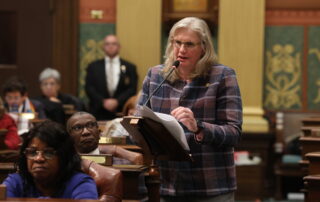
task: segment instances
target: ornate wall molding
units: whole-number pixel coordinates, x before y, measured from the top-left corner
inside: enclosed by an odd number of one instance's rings
[[[267,10],[266,13],[266,25],[320,25],[320,9],[318,10]]]

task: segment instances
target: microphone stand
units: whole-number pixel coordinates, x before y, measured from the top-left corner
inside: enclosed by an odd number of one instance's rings
[[[173,66],[169,71],[169,72],[163,80],[158,86],[151,94],[143,105],[144,106],[146,106],[150,100],[153,95],[157,92],[164,82],[164,81],[168,80],[167,79],[171,74],[177,67],[176,65],[174,69]]]

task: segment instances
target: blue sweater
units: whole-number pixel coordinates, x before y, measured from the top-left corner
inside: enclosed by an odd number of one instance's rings
[[[77,172],[72,176],[70,178],[64,185],[62,190],[54,197],[57,198],[84,199],[98,199],[97,187],[93,179],[89,176],[85,174]],[[23,196],[23,180],[20,174],[14,173],[16,174],[11,174],[4,180],[3,184],[5,184],[7,188],[7,197],[21,197],[42,198],[49,198],[42,195],[35,187],[31,187],[28,192],[26,196]]]

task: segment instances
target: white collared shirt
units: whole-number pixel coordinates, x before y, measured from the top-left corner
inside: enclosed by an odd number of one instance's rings
[[[113,96],[113,95],[116,90],[120,77],[120,57],[118,56],[114,57],[111,61],[110,57],[105,56],[105,70],[106,74],[107,88],[111,96]],[[111,66],[112,65],[112,75],[109,75]],[[110,79],[108,78],[113,77]],[[112,64],[111,63],[112,61]]]
[[[100,153],[99,147],[97,147],[97,148],[89,153],[87,154],[92,155],[99,155]]]

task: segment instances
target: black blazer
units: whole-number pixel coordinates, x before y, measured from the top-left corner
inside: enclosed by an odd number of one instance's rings
[[[136,67],[135,65],[124,60],[120,58],[120,75],[119,82],[115,91],[114,95],[111,97],[107,89],[107,85],[105,67],[105,59],[100,59],[88,65],[87,71],[85,87],[86,92],[89,98],[89,109],[92,114],[99,120],[108,120],[112,119],[116,117],[115,113],[108,111],[103,108],[103,99],[109,98],[114,98],[118,100],[119,105],[116,112],[121,112],[124,104],[130,97],[136,94],[138,77],[136,71]]]
[[[43,104],[45,113],[47,118],[51,120],[62,124],[65,125],[67,116],[66,115],[64,110],[63,105],[66,104],[74,105],[76,111],[84,111],[85,109],[84,104],[77,98],[72,95],[61,93],[59,93],[57,97],[61,102],[60,103],[51,101],[46,96],[42,95],[35,98],[37,100]]]

